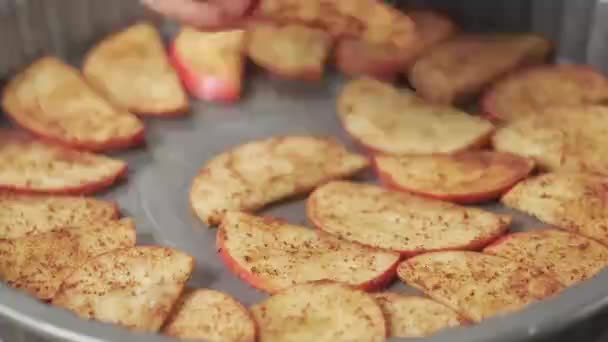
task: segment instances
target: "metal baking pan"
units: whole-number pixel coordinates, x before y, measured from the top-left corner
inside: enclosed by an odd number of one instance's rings
[[[115,155],[128,161],[130,168],[129,181],[100,196],[118,202],[125,215],[134,217],[137,223],[139,244],[159,244],[178,248],[196,256],[198,266],[189,285],[217,289],[228,293],[248,305],[263,299],[265,295],[251,288],[227,270],[217,255],[215,247],[215,231],[204,226],[191,212],[188,197],[190,183],[202,164],[216,154],[244,142],[277,134],[310,134],[335,136],[353,149],[358,149],[341,128],[335,112],[335,97],[346,79],[331,72],[322,83],[314,84],[274,79],[253,68],[248,71],[244,99],[235,105],[194,104],[191,117],[176,119],[146,119],[148,145],[143,149]],[[143,12],[134,1],[116,0],[101,2],[78,0],[49,1],[42,0],[0,1],[0,75],[6,76],[41,53],[52,52],[76,62],[93,41],[141,16]],[[449,1],[416,1],[448,9],[474,29],[534,30],[543,32],[562,43],[558,57],[564,60],[592,62],[607,51],[601,44],[594,44],[605,28],[589,19],[608,10],[608,6],[600,1],[503,1],[500,6],[483,5],[484,1],[470,0],[465,7]],[[541,302],[515,314],[491,319],[475,326],[450,329],[423,341],[436,342],[485,342],[530,341],[556,332],[590,316],[608,306],[608,270],[594,279],[569,289],[557,298]],[[0,315],[27,329],[49,338],[70,341],[167,341],[163,336],[135,334],[115,326],[82,320],[69,312],[54,308],[0,284]],[[308,225],[302,200],[281,203],[263,212],[281,217],[293,223]],[[484,207],[489,210],[512,213],[514,217],[513,231],[520,231],[542,226],[539,222],[495,204]],[[582,30],[571,24],[574,13],[585,21]],[[390,289],[401,292],[415,291],[397,282]],[[362,181],[374,181],[371,173],[362,176]],[[91,16],[88,21],[80,17],[84,12]],[[170,25],[163,28],[169,36],[172,30]],[[546,15],[541,23],[539,11]]]

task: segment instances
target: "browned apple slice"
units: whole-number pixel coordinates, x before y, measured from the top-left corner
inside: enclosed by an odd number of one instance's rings
[[[482,248],[502,235],[508,228],[511,219],[475,208],[468,208],[445,202],[425,198],[401,192],[387,190],[372,185],[347,182],[332,182],[319,188],[312,193],[307,202],[307,214],[312,223],[320,229],[341,239],[385,250],[395,251],[407,256],[439,250],[476,250]]]
[[[360,39],[352,38],[343,38],[337,42],[334,54],[335,63],[338,71],[347,75],[357,77],[365,76],[388,82],[394,81],[399,74],[404,68],[410,58],[411,51],[413,47],[400,48],[390,45],[378,45],[370,43]]]
[[[158,116],[170,116],[183,114],[189,110],[189,101],[176,72],[171,66],[160,35],[153,25],[146,23],[141,23],[132,26],[121,32],[115,34],[97,44],[87,55],[83,67],[83,72],[89,82],[106,95],[115,103],[120,106],[136,113]]]
[[[412,46],[410,54],[411,57],[406,65],[406,71],[413,66],[414,62],[428,53],[436,46],[454,36],[460,29],[453,20],[444,14],[436,11],[422,10],[411,10],[406,13],[413,21],[416,26],[417,39]]]
[[[153,246],[147,246],[115,250],[89,260],[81,266],[64,281],[59,291],[52,301],[53,305],[69,309],[82,318],[92,319],[107,323],[114,323],[139,332],[157,332],[170,314],[194,268],[194,259],[182,252],[168,248]]]
[[[73,196],[35,195],[4,192],[0,194],[0,240],[6,239],[8,240],[50,232],[64,227],[81,226],[101,221],[106,221],[119,218],[119,211],[117,205],[113,203],[85,197]]]
[[[425,10],[409,11],[407,14],[414,22],[416,26],[416,38],[409,46],[399,47],[389,44],[373,44],[361,39],[353,38],[345,38],[340,40],[336,47],[335,56],[337,68],[343,73],[355,76],[371,76],[379,79],[388,80],[394,79],[399,74],[410,68],[416,60],[434,46],[452,36],[457,30],[456,25],[446,16],[437,12]]]
[[[391,6],[375,0],[354,0],[346,1],[324,0],[260,0],[253,16],[283,23],[301,23],[311,26],[318,27],[327,31],[335,37],[358,37],[375,44],[390,44],[400,47],[409,46],[415,38],[415,24],[408,16]]]
[[[367,167],[369,163],[365,157],[348,152],[345,147],[335,140],[310,136],[286,136],[269,138],[244,144],[220,155],[206,163],[194,180],[190,195],[191,204],[195,212],[201,220],[210,225],[219,225],[225,212],[231,210],[255,211],[271,203],[293,196],[306,193],[318,186],[331,180],[349,177]]]
[[[228,269],[252,286],[270,293],[275,293],[292,285],[319,280],[331,280],[345,283],[366,290],[382,288],[394,278],[394,270],[399,260],[399,254],[381,251],[344,241],[325,234],[319,234],[311,229],[286,223],[276,219],[252,216],[244,213],[232,212],[226,214],[218,231],[216,243],[221,256]]]
[[[382,309],[389,327],[389,338],[419,338],[429,336],[447,328],[459,326],[468,322],[458,313],[444,305],[427,298],[415,296],[411,296],[388,292],[375,294],[374,297]]]
[[[508,122],[497,131],[492,140],[495,150],[512,153],[534,159],[540,168],[549,171],[560,171],[587,172],[608,175],[608,151],[605,147],[608,143],[608,108],[600,105],[581,105],[577,106],[567,106],[549,107],[537,115],[532,115]]]
[[[373,151],[390,154],[424,154],[457,152],[485,145],[489,140],[494,129],[492,124],[488,121],[453,108],[434,105],[425,102],[409,91],[399,90],[388,84],[366,78],[352,81],[346,85],[338,99],[338,113],[344,127],[349,134],[360,143]]]
[[[563,289],[559,282],[541,272],[505,258],[472,252],[461,252],[443,252],[426,254],[415,257],[401,263],[398,269],[398,275],[407,284],[424,292],[432,298],[463,314],[472,321],[479,322],[485,319],[518,311],[533,303],[556,295]]]
[[[325,63],[329,55],[332,44],[332,38],[330,34],[320,29],[297,24],[277,24],[270,22],[259,21],[251,24],[248,31],[248,55],[257,65],[280,77],[315,81],[320,80],[323,76]]]
[[[45,57],[38,60],[11,80],[5,88],[2,103],[6,113],[18,124],[28,130],[42,137],[76,148],[96,151],[126,148],[143,143],[144,137],[144,127],[142,122],[134,115],[111,104],[91,88],[76,69],[52,57]]]
[[[24,237],[12,240],[0,240],[0,278],[11,286],[25,291],[43,300],[49,300],[53,298],[63,281],[89,259],[116,249],[131,247],[135,245],[136,234],[134,222],[128,218],[123,220],[101,221],[94,223],[88,223],[81,226],[71,226],[34,236]]]
[[[211,290],[197,289],[199,290],[188,290],[183,294],[173,310],[173,313],[164,325],[163,333],[176,338],[188,340],[202,340],[210,342],[256,342],[256,325],[249,311],[233,298],[226,294]]]
[[[203,32],[187,27],[180,31],[174,41],[170,52],[172,61],[188,91],[196,98],[208,101],[235,102],[241,97],[245,57],[245,30],[234,30],[219,32]]]
[[[462,34],[435,47],[426,55],[415,63],[409,74],[409,80],[420,96],[432,102],[450,104],[468,101],[471,97],[476,95],[492,82],[507,74],[524,66],[540,64],[546,61],[553,45],[545,38],[532,34],[507,34],[488,33],[486,34]]]
[[[379,177],[383,183],[394,189],[406,191],[427,197],[467,204],[480,203],[498,198],[515,184],[525,178],[534,169],[534,162],[530,159],[507,153],[488,151],[473,151],[450,155],[389,156],[379,155],[375,157],[375,164]]]
[[[566,286],[570,286],[593,277],[608,266],[608,248],[598,242],[574,233],[550,229],[545,229],[526,232],[509,234],[485,249],[484,253],[500,256],[537,268],[556,279]]]
[[[608,101],[608,79],[598,71],[587,65],[552,65],[530,68],[516,73],[495,84],[483,97],[482,106],[485,113],[491,118],[501,120],[513,120],[518,118],[541,113],[545,107],[559,105],[574,105],[600,103]]]
[[[14,190],[19,192],[61,194],[80,194],[93,193],[107,188],[126,175],[127,166],[125,162],[103,156],[75,150],[52,144],[48,144],[15,131],[0,130],[0,183],[0,190]]]
[[[608,183],[608,178],[598,176],[570,173],[548,173],[523,181],[516,186],[502,198],[502,203],[509,207],[522,211],[537,218],[542,222],[553,225],[572,232],[580,234],[599,241],[608,245],[608,231],[605,224],[608,219],[608,199],[607,195]]]
[[[294,286],[281,292],[252,307],[251,311],[259,327],[259,342],[307,341],[328,342],[342,342],[359,341],[378,342],[385,341],[387,333],[386,328],[386,322],[379,306],[369,294],[338,283],[324,282],[316,282]]]

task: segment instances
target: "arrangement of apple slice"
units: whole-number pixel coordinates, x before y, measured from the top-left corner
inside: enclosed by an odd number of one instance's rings
[[[190,27],[184,27],[177,35],[170,49],[171,59],[188,91],[196,98],[207,101],[234,102],[240,99],[242,88],[245,58],[246,35],[244,30],[236,30],[217,32],[202,32]]]
[[[466,102],[496,80],[507,74],[525,66],[541,64],[547,60],[553,48],[551,43],[543,37],[533,34],[485,33],[487,34],[462,34],[435,47],[426,55],[415,63],[409,74],[410,82],[420,96],[434,103],[450,104]]]
[[[478,250],[500,237],[508,228],[511,218],[484,211],[480,209],[463,207],[448,203],[416,196],[406,193],[387,190],[373,185],[347,182],[332,182],[315,190],[308,199],[307,210],[309,220],[318,228],[341,239],[385,250],[398,252],[406,256],[441,250]]]
[[[549,107],[541,113],[508,122],[497,131],[492,140],[495,150],[508,152],[535,159],[539,167],[547,171],[565,171],[595,173],[608,175],[608,154],[605,147],[608,142],[606,131],[608,127],[608,107],[597,105],[581,105],[577,106],[565,106]]]
[[[140,22],[109,36],[89,49],[81,71],[52,56],[39,58],[7,82],[0,102],[6,115],[38,138],[16,130],[0,129],[0,280],[10,287],[86,319],[118,325],[135,333],[160,333],[170,338],[224,342],[380,342],[392,338],[424,338],[450,329],[518,311],[594,277],[608,267],[608,105],[608,77],[585,65],[543,65],[554,48],[547,39],[532,33],[460,33],[457,24],[441,12],[422,9],[403,12],[382,0],[253,0],[243,20],[215,32],[182,26],[166,51],[161,33],[152,23]],[[234,146],[206,161],[193,179],[188,196],[194,215],[208,227],[217,227],[214,244],[224,270],[215,270],[217,260],[208,260],[208,267],[270,295],[247,310],[236,298],[251,304],[248,292],[224,293],[208,289],[186,287],[195,269],[195,258],[181,251],[161,246],[136,246],[137,234],[133,218],[122,218],[116,203],[76,196],[102,192],[127,175],[127,162],[93,153],[125,149],[145,143],[145,129],[139,115],[161,118],[186,114],[190,107],[189,94],[199,100],[231,104],[241,99],[248,58],[273,76],[306,81],[321,81],[332,53],[337,70],[354,77],[340,90],[336,108],[342,127],[370,156],[352,152],[334,138],[307,135],[318,126],[292,127],[292,135],[268,137]],[[511,216],[460,205],[490,202],[499,198],[504,206],[519,210],[555,227],[508,234]],[[314,229],[257,213],[274,203],[306,195],[306,214]],[[397,276],[412,290],[422,291],[427,297],[380,291],[389,286]],[[456,108],[483,91],[481,117]],[[360,172],[373,165],[383,187],[369,184]],[[218,144],[240,138],[239,128],[218,127],[229,139],[216,136]],[[405,73],[415,91],[391,85]],[[334,92],[338,78],[318,90]],[[264,132],[281,128],[286,122],[275,122]],[[213,288],[224,283],[205,278],[204,282]],[[212,10],[209,14],[220,19],[230,14]],[[195,124],[213,124],[206,115]],[[529,178],[536,166],[542,174]],[[331,119],[324,131],[334,131]]]
[[[259,342],[305,341],[332,342],[364,341],[373,342],[385,341],[387,335],[386,324],[382,311],[374,299],[368,294],[345,285],[331,282],[322,281],[305,284],[297,285],[276,294],[251,308],[252,313],[259,327]]]
[[[588,238],[569,232],[550,229],[544,229],[507,235],[484,250],[484,253],[500,256],[537,268],[556,279],[567,287],[594,277],[608,265],[608,247]]]
[[[209,225],[219,224],[225,212],[232,210],[254,211],[274,202],[290,197],[307,193],[320,185],[332,180],[350,177],[368,166],[370,162],[364,157],[347,151],[345,147],[335,140],[311,136],[286,136],[282,137],[273,137],[244,144],[217,156],[205,164],[193,181],[190,196],[190,202],[195,212],[201,220]]]
[[[43,300],[49,300],[53,298],[64,280],[83,263],[89,259],[116,249],[134,247],[136,237],[134,221],[127,219],[123,220],[103,221],[77,226],[73,226],[37,235],[10,240],[0,240],[0,279],[4,280],[8,285],[25,291]]]
[[[113,220],[119,218],[119,209],[115,203],[89,198],[77,196],[66,196],[19,194],[3,191],[0,195],[0,240],[10,240],[49,232],[68,226],[81,226],[95,222]]]
[[[115,250],[88,260],[67,278],[53,299],[52,304],[72,311],[81,317],[120,325],[134,331],[143,332],[157,332],[169,316],[174,305],[178,300],[194,268],[194,259],[185,253],[167,248],[154,246],[147,246]]]
[[[189,108],[189,101],[177,74],[170,64],[160,34],[155,27],[147,23],[141,23],[132,26],[107,38],[96,45],[86,56],[83,67],[83,72],[88,81],[116,104],[130,111],[137,113],[158,116],[168,116],[185,114]]]
[[[356,76],[370,76],[384,80],[392,80],[399,74],[409,69],[417,59],[437,44],[447,39],[457,32],[457,28],[453,21],[446,16],[437,12],[425,10],[407,11],[408,16],[414,21],[416,28],[416,39],[411,45],[400,47],[388,44],[374,44],[358,38],[345,38],[340,40],[336,47],[335,56],[337,69],[344,74]]]
[[[332,38],[330,34],[320,29],[297,24],[280,24],[260,21],[250,24],[248,31],[248,56],[259,66],[267,70],[271,73],[285,78],[289,78],[314,81],[319,80],[323,77],[324,67],[332,46]]]
[[[372,290],[381,288],[392,281],[399,258],[398,254],[376,250],[356,244],[347,242],[334,237],[316,232],[308,228],[294,225],[272,218],[252,216],[244,213],[232,212],[226,214],[218,230],[216,242],[220,255],[228,269],[255,288],[271,293],[275,293],[293,285],[319,280],[331,280],[345,283],[366,290]]]
[[[537,218],[543,222],[596,240],[604,244],[608,244],[608,232],[606,228],[606,220],[608,220],[608,204],[607,200],[608,178],[578,173],[547,173],[521,182],[505,195],[502,199],[503,205],[519,210]]]
[[[459,252],[444,252],[424,254],[407,260],[401,263],[398,268],[398,275],[405,283],[422,291],[427,295],[461,313],[474,322],[479,322],[487,318],[517,311],[533,303],[556,295],[563,289],[559,282],[541,272],[505,258],[473,252]]]
[[[323,0],[259,0],[257,8],[253,13],[254,17],[285,23],[300,23],[315,27],[319,27],[330,33],[336,38],[347,37],[357,37],[374,44],[388,44],[400,47],[406,47],[413,43],[416,37],[414,22],[405,14],[389,5],[375,0],[355,0],[345,1]]]
[[[527,69],[516,73],[493,85],[482,99],[482,106],[484,111],[490,118],[509,121],[527,116],[541,114],[546,107],[564,105],[582,105],[606,102],[608,98],[608,79],[600,72],[587,65],[545,65]]]
[[[257,327],[250,312],[231,296],[217,291],[201,289],[193,290],[189,289],[185,291],[175,305],[172,315],[168,319],[163,328],[163,334],[176,338],[188,340],[202,340],[210,342],[255,342]]]
[[[14,190],[20,192],[60,194],[82,194],[96,192],[107,188],[126,175],[127,166],[125,162],[94,154],[74,150],[57,145],[49,144],[14,131],[0,131],[0,190]]]
[[[432,198],[466,204],[482,203],[493,200],[498,198],[518,182],[527,177],[534,168],[534,162],[530,159],[507,153],[488,151],[472,151],[451,155],[425,155],[387,156],[379,155],[375,157],[375,164],[379,178],[383,183],[392,188],[409,192]]]
[[[452,153],[466,150],[485,145],[495,129],[489,121],[468,114],[456,109],[427,103],[408,91],[398,89],[389,84],[367,78],[362,78],[348,83],[338,97],[338,114],[346,131],[361,144],[374,151],[389,154],[417,154]]]
[[[444,305],[427,298],[415,296],[404,295],[388,292],[375,294],[374,297],[381,308],[387,321],[389,329],[389,338],[418,338],[430,336],[444,329],[459,326],[468,322],[461,315]]]
[[[5,88],[2,104],[6,112],[17,124],[42,137],[71,147],[95,151],[121,149],[141,144],[144,140],[144,126],[136,116],[111,104],[88,85],[78,70],[53,57],[45,57],[38,60],[12,79]]]

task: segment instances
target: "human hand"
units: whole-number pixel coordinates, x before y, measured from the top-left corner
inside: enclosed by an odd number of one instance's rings
[[[246,15],[253,5],[254,0],[141,0],[144,5],[153,10],[161,14],[200,29],[216,29],[233,25],[240,19]]]

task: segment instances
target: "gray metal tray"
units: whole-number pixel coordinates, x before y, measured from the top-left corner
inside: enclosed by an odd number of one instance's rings
[[[336,136],[353,149],[357,148],[340,127],[335,111],[335,97],[345,79],[339,76],[331,76],[319,85],[272,79],[258,71],[248,77],[246,96],[240,104],[227,106],[201,103],[194,104],[192,116],[188,118],[163,120],[148,120],[148,145],[145,150],[129,152],[117,155],[128,160],[131,170],[129,181],[102,196],[119,202],[125,213],[137,219],[139,244],[159,244],[179,248],[195,256],[198,264],[190,285],[196,287],[212,288],[229,293],[248,305],[263,299],[265,295],[251,288],[227,270],[217,255],[215,245],[215,230],[207,228],[192,214],[188,201],[188,193],[192,179],[205,161],[230,147],[255,139],[278,134],[312,134]],[[557,298],[533,305],[520,313],[492,319],[475,326],[447,330],[427,340],[434,342],[520,341],[554,332],[557,327],[564,327],[586,317],[608,304],[608,270],[593,280],[572,288]],[[0,284],[0,314],[42,334],[71,341],[165,341],[161,336],[135,335],[120,328],[82,320],[65,311],[50,307]],[[294,223],[308,225],[302,199],[279,204],[262,212],[285,218]],[[495,204],[486,206],[489,210],[515,214],[513,230],[519,231],[541,226],[539,222]],[[416,292],[397,281],[390,290],[401,292]],[[362,181],[374,181],[371,172],[362,177]]]
[[[148,147],[116,155],[130,162],[129,180],[101,196],[118,201],[125,215],[133,216],[137,223],[139,244],[160,244],[179,248],[196,256],[198,265],[190,285],[217,289],[231,294],[247,305],[266,297],[226,271],[215,250],[215,231],[207,228],[192,214],[188,201],[190,182],[202,164],[214,155],[240,143],[277,134],[302,133],[336,136],[353,149],[357,148],[340,127],[335,111],[335,97],[345,79],[333,74],[320,84],[310,84],[273,79],[258,71],[253,71],[248,77],[244,100],[235,105],[194,104],[191,118],[146,120]],[[134,0],[64,0],[58,3],[45,0],[0,0],[0,59],[0,78],[6,76],[41,53],[52,51],[65,57],[77,57],[95,40],[133,18],[142,16]],[[602,20],[593,20],[608,12],[608,3],[603,1],[527,0],[502,1],[500,6],[476,0],[457,2],[445,0],[412,1],[431,3],[460,14],[464,22],[473,22],[473,28],[532,29],[545,33],[561,43],[558,55],[563,60],[592,62],[606,71],[608,64],[602,64],[608,49],[603,38],[608,27]],[[567,290],[560,297],[533,305],[517,314],[491,319],[472,327],[449,329],[427,340],[431,342],[500,342],[529,340],[556,332],[590,316],[608,305],[608,270],[594,279]],[[133,334],[118,327],[82,320],[70,313],[41,303],[0,283],[0,315],[30,330],[54,340],[81,341],[168,341],[160,336]],[[290,201],[274,206],[262,212],[285,218],[294,223],[308,225],[302,201]],[[539,222],[514,212],[515,218],[513,230],[518,231],[541,226]],[[412,290],[396,281],[391,290],[400,292]],[[510,212],[498,205],[487,205],[486,210]],[[374,181],[371,172],[361,180]],[[82,16],[83,10],[90,14],[91,20]]]

